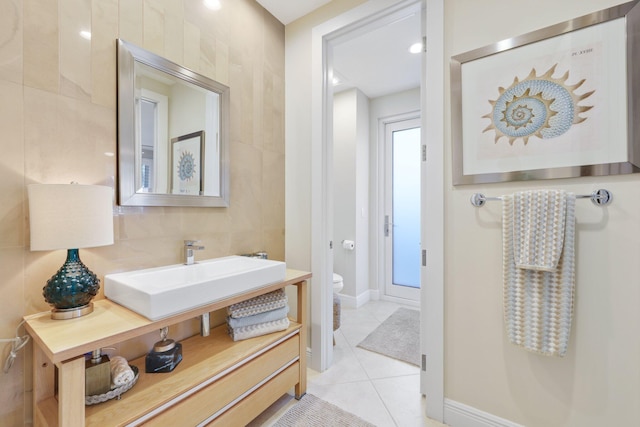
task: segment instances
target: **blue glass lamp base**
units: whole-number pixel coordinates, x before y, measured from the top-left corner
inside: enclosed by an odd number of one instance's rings
[[[54,307],[52,311],[52,318],[57,319],[67,319],[81,316],[90,313],[93,309],[93,305],[90,303],[93,297],[98,294],[100,279],[81,262],[78,249],[69,249],[67,253],[67,258],[65,262],[58,272],[48,280],[43,289],[43,294],[45,301]]]

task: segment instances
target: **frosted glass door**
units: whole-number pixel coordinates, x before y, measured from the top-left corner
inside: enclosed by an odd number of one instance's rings
[[[420,236],[420,126],[419,119],[388,123],[386,132],[387,156],[387,213],[385,217],[385,233],[387,241],[387,285],[384,293],[390,296],[414,300],[419,300],[421,251]]]

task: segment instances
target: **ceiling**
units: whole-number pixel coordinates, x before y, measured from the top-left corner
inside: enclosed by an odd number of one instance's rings
[[[286,25],[301,17],[330,2],[332,0],[255,0],[261,5],[282,23]]]
[[[371,99],[420,86],[421,55],[408,53],[409,46],[421,40],[420,12],[408,12],[405,16],[392,22],[373,25],[370,31],[336,45],[333,50],[334,72],[343,82],[334,88],[335,93],[356,87]],[[330,2],[330,0],[255,0],[285,25],[301,17]]]

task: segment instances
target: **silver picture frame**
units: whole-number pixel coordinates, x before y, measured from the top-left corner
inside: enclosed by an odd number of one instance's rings
[[[453,56],[450,63],[453,179],[454,185],[625,174],[640,172],[640,120],[634,118],[640,115],[640,82],[634,82],[634,76],[640,76],[640,0],[630,2],[596,12],[467,52]],[[533,79],[544,75],[564,88],[574,97],[575,121],[567,126],[572,130],[559,137],[546,137],[539,133],[525,137],[502,133],[501,122],[505,122],[507,108],[498,112],[496,106],[503,94],[514,97],[499,105],[509,105],[517,97],[508,91],[533,75]],[[575,53],[568,50],[563,55],[578,55],[585,52],[578,41],[585,35],[592,38],[604,34],[604,54],[597,49],[592,57],[586,56],[577,64],[586,64],[585,70],[590,66],[613,70],[605,83],[590,91],[581,86],[580,75],[568,79],[569,71],[543,65],[536,66],[535,52],[542,52],[550,46],[570,44]],[[479,76],[493,75],[490,70],[498,64],[504,65],[502,73],[511,77],[509,81],[501,80],[501,84],[486,84]],[[582,140],[593,140],[593,150],[583,149]],[[544,152],[550,148],[565,147],[566,152],[555,155],[555,151]],[[597,133],[580,123],[587,121],[591,127],[599,125]],[[622,68],[610,58],[621,57]],[[554,139],[564,144],[548,144]],[[602,108],[592,110],[594,103]],[[491,90],[495,95],[485,95]],[[604,110],[613,106],[613,111]],[[609,51],[615,51],[612,57]]]

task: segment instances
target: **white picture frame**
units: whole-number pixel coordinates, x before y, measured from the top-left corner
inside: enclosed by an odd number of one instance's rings
[[[640,47],[633,30],[640,25],[640,0],[624,4],[452,57],[451,66],[453,163],[453,185],[630,173],[640,172],[640,126],[633,123],[634,104],[639,98],[632,77],[640,71],[637,51]]]

